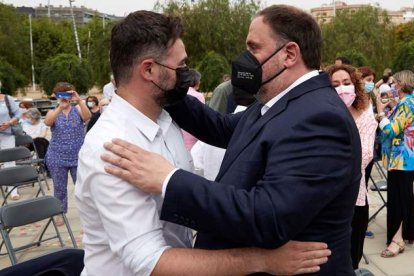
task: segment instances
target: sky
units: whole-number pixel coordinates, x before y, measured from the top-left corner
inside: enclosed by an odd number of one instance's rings
[[[84,6],[88,8],[95,9],[101,12],[113,15],[124,16],[133,11],[145,9],[146,10],[152,10],[153,7],[156,0],[79,0],[74,0],[73,5],[78,6]],[[403,6],[414,7],[414,0],[356,0],[342,0],[349,4],[373,4],[378,3],[383,8],[393,11],[399,10]],[[261,0],[267,6],[273,4],[285,4],[297,6],[306,10],[326,4],[332,3],[332,0],[298,0],[294,1],[282,0]],[[17,6],[35,7],[41,4],[45,6],[50,2],[50,5],[57,6],[61,5],[65,6],[69,6],[69,0],[0,0],[3,4],[10,4]]]

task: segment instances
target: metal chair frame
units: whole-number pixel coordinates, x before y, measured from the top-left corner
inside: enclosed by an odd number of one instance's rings
[[[62,208],[60,201],[56,198],[51,196],[42,197],[26,200],[12,204],[7,205],[0,208],[0,231],[3,241],[0,246],[0,252],[4,244],[8,253],[0,253],[0,255],[8,255],[12,264],[13,265],[17,263],[16,252],[35,246],[40,246],[42,242],[54,239],[58,239],[62,248],[65,246],[53,216],[62,215],[65,225],[67,229],[74,248],[78,248],[71,228]],[[18,247],[14,248],[9,235],[13,228],[29,224],[40,221],[48,218],[48,220],[37,241]],[[56,235],[46,238],[42,238],[51,223],[53,224],[56,234]]]

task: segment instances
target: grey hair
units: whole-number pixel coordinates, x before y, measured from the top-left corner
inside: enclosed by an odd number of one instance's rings
[[[201,73],[198,71],[194,69],[189,69],[190,75],[190,87],[194,87],[195,86],[200,82],[201,78]]]
[[[408,70],[404,70],[394,74],[393,77],[397,82],[398,84],[402,86],[402,92],[406,93],[410,93],[413,92],[414,88],[414,74],[412,71]]]
[[[27,117],[31,119],[38,120],[41,118],[41,114],[39,110],[36,108],[31,108],[27,110],[25,114],[26,114]]]

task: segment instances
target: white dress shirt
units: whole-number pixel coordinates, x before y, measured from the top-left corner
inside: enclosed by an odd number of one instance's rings
[[[104,98],[106,98],[110,100],[111,100],[114,94],[116,94],[115,91],[116,89],[114,85],[111,80],[111,82],[107,83],[103,88],[103,92]]]
[[[192,160],[184,145],[181,132],[167,112],[163,110],[156,123],[148,118],[119,96],[114,94],[111,103],[92,129],[88,133],[79,154],[78,172],[75,193],[76,202],[84,232],[83,241],[85,252],[85,266],[82,275],[115,275],[119,276],[132,275],[150,275],[162,253],[169,247],[191,247],[191,232],[188,228],[159,220],[162,203],[160,195],[149,194],[118,178],[108,174],[104,170],[105,163],[99,158],[105,151],[102,144],[110,141],[114,138],[120,138],[137,145],[144,149],[161,154],[177,167],[192,171]]]
[[[310,79],[311,78],[319,75],[319,73],[316,69],[305,74],[299,78],[283,91],[263,105],[261,112],[262,116],[278,101],[285,95],[294,88],[300,84]]]

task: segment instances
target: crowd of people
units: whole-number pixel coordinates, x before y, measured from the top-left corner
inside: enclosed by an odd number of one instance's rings
[[[28,103],[16,104],[9,96],[0,94],[0,149],[15,147],[15,137],[11,126],[21,124],[24,132],[32,137],[40,159],[44,158],[48,173],[53,180],[54,194],[62,203],[63,211],[67,211],[67,189],[69,172],[75,185],[75,199],[84,233],[85,275],[94,275],[103,270],[112,275],[202,274],[213,271],[218,275],[262,272],[272,274],[316,273],[320,275],[352,275],[361,262],[369,219],[369,203],[368,184],[374,162],[381,160],[387,172],[387,247],[379,254],[385,258],[395,257],[404,252],[406,243],[414,243],[414,130],[414,73],[406,69],[394,74],[388,68],[377,82],[374,70],[368,66],[356,68],[348,57],[339,57],[330,65],[322,68],[320,64],[322,39],[318,24],[309,14],[291,6],[274,5],[260,11],[252,20],[246,42],[247,49],[233,61],[231,74],[217,87],[208,103],[199,89],[202,77],[198,71],[187,67],[185,46],[182,40],[183,29],[180,18],[147,11],[134,12],[116,24],[112,31],[110,57],[112,71],[111,80],[104,88],[102,100],[91,95],[82,100],[71,83],[57,82],[53,92],[59,104],[42,119],[40,112]],[[19,200],[18,190],[11,187],[11,199]],[[63,217],[56,217],[56,225],[63,225]],[[9,161],[3,167],[16,165]],[[198,233],[193,241],[193,231]]]

